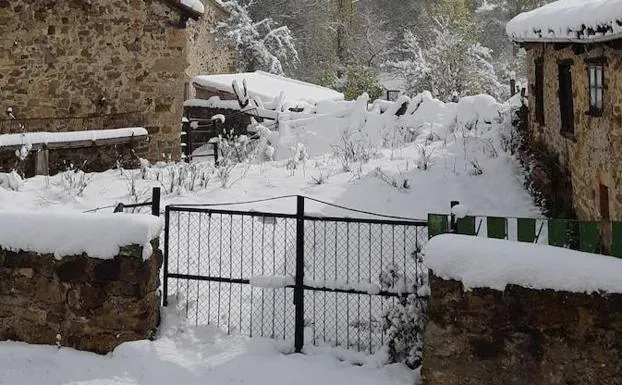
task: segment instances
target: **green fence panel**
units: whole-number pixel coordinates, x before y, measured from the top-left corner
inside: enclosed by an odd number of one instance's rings
[[[570,243],[569,234],[569,221],[564,219],[548,219],[548,235],[549,245],[554,246],[562,247],[566,246]]]
[[[487,217],[487,234],[488,238],[501,239],[507,239],[507,219],[502,217]]]
[[[517,240],[520,242],[534,243],[536,239],[536,220],[531,218],[517,218],[517,225],[518,229]]]
[[[600,253],[601,235],[600,224],[596,222],[578,222],[579,240],[579,250],[584,252],[595,253]]]
[[[612,256],[622,258],[622,222],[612,222]]]
[[[448,215],[434,214],[428,214],[428,233],[429,239],[437,235],[443,234],[448,232]]]
[[[476,218],[471,216],[467,216],[467,217],[456,219],[456,233],[464,235],[476,235],[476,231],[475,226],[476,222]]]

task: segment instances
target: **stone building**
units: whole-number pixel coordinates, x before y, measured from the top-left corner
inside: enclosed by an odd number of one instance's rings
[[[0,0],[0,109],[12,107],[14,115],[24,122],[39,120],[54,120],[54,124],[24,124],[22,130],[39,132],[42,126],[48,131],[67,131],[135,126],[139,121],[149,132],[148,156],[152,160],[178,156],[183,101],[190,96],[189,80],[197,74],[221,73],[235,71],[235,56],[232,49],[216,41],[211,29],[217,21],[227,17],[227,11],[215,0]],[[126,122],[119,122],[116,127],[89,127],[82,124],[73,124],[57,118],[105,116],[109,114],[127,116]],[[0,124],[0,133],[16,132],[15,127]]]
[[[622,0],[597,0],[581,3],[574,1],[562,0],[520,15],[509,22],[506,29],[510,38],[526,49],[529,87],[529,132],[530,146],[550,152],[559,165],[558,174],[567,174],[569,182],[551,186],[551,190],[566,189],[565,194],[569,196],[578,219],[585,220],[622,220]]]

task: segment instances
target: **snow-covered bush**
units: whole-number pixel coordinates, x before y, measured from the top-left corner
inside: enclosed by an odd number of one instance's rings
[[[82,196],[84,191],[88,186],[93,179],[93,175],[88,175],[83,171],[72,163],[70,163],[66,170],[61,173],[61,178],[62,184],[65,190],[72,195]],[[82,166],[83,167],[86,162],[84,162]]]
[[[354,100],[364,93],[368,94],[371,100],[374,100],[382,96],[383,92],[382,86],[380,83],[379,76],[375,69],[367,66],[359,65],[354,65],[349,67],[348,66],[344,94],[346,100]]]
[[[410,292],[415,294],[400,295],[398,302],[383,315],[383,329],[387,337],[387,345],[389,356],[389,361],[393,363],[401,362],[412,368],[420,367],[422,360],[423,334],[426,321],[427,299],[427,270],[423,268],[422,260],[421,247],[419,246],[412,252],[413,262],[418,268],[414,277],[404,277],[404,273],[399,266],[392,264],[385,267],[380,277],[383,290],[394,291],[398,293]]]

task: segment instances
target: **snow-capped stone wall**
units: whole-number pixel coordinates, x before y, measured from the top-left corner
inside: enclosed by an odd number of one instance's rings
[[[32,231],[23,231],[19,237],[14,235],[0,240],[0,340],[10,340],[38,344],[54,344],[102,354],[108,353],[123,342],[151,338],[155,333],[159,320],[159,272],[163,257],[158,247],[158,234],[149,235],[152,227],[157,231],[157,218],[149,218],[144,224],[124,218],[90,222],[88,226],[77,218],[63,218],[53,230],[62,234],[65,225],[72,223],[79,227],[66,229],[65,238],[37,228]],[[93,214],[78,214],[91,218],[100,216]],[[130,243],[141,243],[152,237],[157,238],[140,245]],[[125,240],[128,245],[119,247],[118,242]]]
[[[12,106],[17,119],[101,115],[110,113],[137,112],[145,113],[150,136],[149,153],[150,160],[162,160],[163,154],[180,155],[179,136],[185,85],[189,78],[198,74],[228,72],[234,68],[233,51],[215,40],[211,30],[216,21],[224,17],[223,11],[212,1],[204,1],[205,13],[197,20],[190,19],[183,26],[181,10],[172,6],[168,1],[131,1],[121,0],[99,1],[76,1],[48,2],[17,0],[0,5],[0,84],[0,111]],[[68,131],[102,127],[76,127],[76,123],[70,121],[58,130]]]
[[[622,376],[622,366],[619,359],[622,348],[622,296],[619,292],[620,285],[615,275],[622,267],[622,261],[613,258],[576,252],[547,246],[523,245],[509,241],[491,240],[447,235],[440,239],[433,238],[427,246],[425,256],[437,270],[430,273],[430,296],[428,306],[428,323],[425,330],[421,385],[455,385],[470,384],[489,385],[508,384],[523,385],[540,384],[544,385],[582,383],[617,384]],[[600,281],[597,273],[600,268],[605,268]],[[574,266],[579,270],[582,264],[588,269],[572,272]],[[569,261],[559,262],[566,252]],[[595,291],[602,286],[610,291]]]
[[[619,39],[617,44],[601,44],[588,49],[573,50],[571,46],[561,49],[550,44],[526,44],[529,91],[529,101],[530,143],[539,142],[558,155],[560,165],[568,169],[573,188],[565,193],[572,196],[573,206],[580,220],[601,220],[601,206],[599,189],[601,185],[608,188],[609,202],[602,202],[608,204],[611,219],[622,219],[622,126],[622,50]],[[560,107],[558,93],[558,62],[564,60],[572,60],[571,68],[573,88],[574,120],[574,135],[563,135],[561,128]],[[589,116],[588,63],[587,59],[602,59],[606,62],[604,73],[604,109],[601,117]],[[535,62],[539,59],[543,60],[544,78],[544,124],[540,124],[536,119]],[[554,190],[561,190],[563,186],[550,186]]]

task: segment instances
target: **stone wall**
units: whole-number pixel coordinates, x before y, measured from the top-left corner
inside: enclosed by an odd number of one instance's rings
[[[422,385],[532,385],[583,384],[616,385],[622,382],[622,294],[597,294],[591,295],[548,290],[540,291],[510,285],[503,291],[482,288],[465,292],[461,282],[441,279],[431,274],[430,280],[431,294],[428,307],[429,321],[425,329],[422,375]]]
[[[574,209],[581,220],[597,220],[601,219],[599,185],[608,187],[610,218],[622,221],[622,150],[622,52],[620,41],[614,43],[589,45],[560,47],[553,44],[527,44],[528,73],[530,88],[530,122],[533,139],[546,144],[551,150],[559,155],[559,163],[570,171],[572,184],[572,198]],[[561,135],[561,121],[558,94],[558,60],[573,59],[572,73],[575,131],[574,138]],[[588,74],[585,59],[603,57],[607,59],[605,70],[604,112],[602,117],[588,116],[589,105]],[[534,61],[542,57],[544,65],[544,127],[537,123],[535,116],[535,66]]]
[[[180,11],[170,7],[165,0],[44,0],[18,0],[0,3],[0,90],[1,108],[13,107],[17,118],[80,116],[98,114],[140,111],[148,114],[147,127],[151,137],[149,155],[152,160],[159,160],[165,154],[179,155],[179,136],[185,85],[190,77],[200,72],[227,72],[231,67],[231,56],[223,54],[226,49],[217,45],[208,27],[219,16],[211,1],[205,2],[207,12],[204,19],[182,23]],[[66,127],[65,130],[84,129],[89,127]]]
[[[149,338],[153,337],[159,322],[159,269],[162,263],[162,256],[155,239],[152,243],[154,252],[148,260],[142,261],[142,247],[132,246],[121,248],[119,255],[109,260],[94,259],[84,255],[68,256],[58,260],[52,255],[44,255],[28,252],[11,252],[0,248],[0,340],[12,340],[40,344],[55,344],[60,334],[60,345],[103,354],[108,353],[123,342]]]
[[[37,174],[37,163],[41,156],[47,157],[47,174],[53,175],[71,168],[88,172],[102,172],[117,167],[118,164],[127,169],[140,168],[139,157],[147,157],[148,143],[145,139],[132,141],[128,140],[116,144],[102,145],[92,144],[91,146],[74,148],[62,148],[50,149],[45,153],[34,151],[21,163],[15,154],[15,148],[9,147],[0,147],[0,172],[10,172],[15,169],[23,173],[27,178]]]

